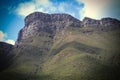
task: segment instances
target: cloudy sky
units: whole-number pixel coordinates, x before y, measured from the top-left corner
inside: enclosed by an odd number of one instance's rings
[[[96,19],[100,19],[104,17],[110,17],[120,19],[120,8],[119,10],[120,4],[120,0],[1,0],[0,3],[0,41],[2,41],[13,44],[16,40],[18,35],[19,30],[24,27],[24,19],[27,15],[36,11],[38,11],[46,13],[66,13],[70,14],[78,19],[82,20],[84,17],[88,17]]]

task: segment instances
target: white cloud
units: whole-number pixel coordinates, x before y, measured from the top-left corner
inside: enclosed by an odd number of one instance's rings
[[[83,7],[82,9],[80,9],[78,14],[80,15],[80,19],[82,20],[85,16],[85,11]]]
[[[4,42],[14,45],[16,43],[14,42],[16,41],[9,39]]]
[[[38,11],[46,13],[67,13],[73,15],[73,16],[78,18],[81,17],[77,14],[79,14],[79,10],[81,6],[74,6],[74,3],[70,2],[72,1],[68,2],[65,1],[61,2],[53,2],[50,0],[31,0],[31,1],[24,3],[19,4],[16,10],[17,14],[24,17],[31,13]],[[76,4],[79,5],[79,3]],[[75,0],[73,1],[76,2]]]
[[[51,2],[48,0],[33,0],[36,4],[43,5],[43,6],[46,5],[46,6],[50,4]]]
[[[85,4],[84,9],[84,18],[85,16],[93,18],[98,19],[105,17],[110,17],[120,19],[120,14],[119,16],[120,12],[120,8],[119,10],[120,4],[120,0],[75,0],[79,2],[79,3],[83,2]],[[79,14],[81,14],[80,12]]]
[[[38,10],[37,8],[37,11],[44,12],[44,9],[43,8],[39,8]]]
[[[25,2],[27,3],[23,3],[19,4],[18,9],[17,7],[16,11],[18,14],[19,15],[25,16],[33,12],[34,12],[35,8],[35,7],[34,3],[30,2]]]
[[[24,17],[31,13],[35,12],[36,11],[45,12],[45,13],[49,11],[56,11],[54,10],[56,9],[53,5],[52,7],[52,3],[48,0],[33,0],[29,2],[21,3],[19,4],[16,10],[17,14]],[[47,9],[48,11],[46,11]]]
[[[7,38],[7,34],[6,34],[1,31],[0,32],[0,41],[3,41],[6,36]]]
[[[114,17],[112,16],[118,17],[120,12],[119,9],[119,7],[118,7],[120,4],[119,0],[79,0],[65,1],[67,0],[59,2],[57,0],[56,2],[49,0],[31,0],[31,1],[19,4],[19,5],[16,10],[17,14],[24,17],[31,13],[36,12],[34,11],[38,11],[46,13],[67,13],[72,15],[77,18],[82,19],[85,17],[96,18],[94,19],[99,19],[103,17]],[[84,7],[80,6],[83,2],[84,6],[82,6]]]
[[[65,10],[65,7],[68,5],[64,3],[62,3],[58,6],[58,10],[62,12],[66,11]]]
[[[108,3],[108,0],[91,0],[93,1],[89,0],[83,0],[83,1],[85,4],[85,16],[93,18],[95,18],[99,19],[104,16],[104,12],[106,7],[107,7]]]
[[[11,39],[7,39],[6,41],[7,35],[7,34],[1,31],[0,32],[0,41],[8,43],[14,45],[15,43],[15,41]]]
[[[105,8],[107,8],[110,2],[110,0],[76,0],[79,2],[83,2],[85,4],[84,11],[84,16],[98,19],[105,16],[106,14],[105,12],[104,14]]]

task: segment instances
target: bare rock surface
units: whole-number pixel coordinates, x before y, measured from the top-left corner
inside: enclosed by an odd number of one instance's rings
[[[86,17],[82,20],[84,21],[81,21],[75,18],[68,14],[49,14],[40,12],[36,12],[31,14],[27,16],[26,16],[25,20],[25,24],[24,28],[20,30],[18,37],[18,39],[16,43],[17,44],[23,40],[24,40],[30,37],[35,35],[41,31],[46,32],[52,35],[53,38],[55,34],[60,31],[64,30],[64,28],[69,27],[75,27],[79,28],[84,27],[97,27],[101,30],[103,31],[107,31],[116,29],[120,27],[120,21],[116,19],[110,18],[102,18],[101,20],[97,20]]]

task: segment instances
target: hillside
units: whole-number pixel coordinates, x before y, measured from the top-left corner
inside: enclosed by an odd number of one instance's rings
[[[96,20],[89,18],[86,17],[81,21],[67,14],[50,14],[38,12],[36,12],[29,15],[25,18],[25,26],[21,29],[19,33],[18,38],[14,47],[10,52],[10,53],[15,54],[14,61],[8,68],[1,72],[0,73],[0,78],[3,80],[119,80],[120,78],[119,76],[120,72],[120,53],[119,46],[120,40],[119,42],[120,28],[120,21],[116,19],[110,18],[103,18],[100,20]]]
[[[7,68],[7,66],[8,68],[10,64],[11,65],[13,61],[14,53],[13,55],[10,51],[13,49],[13,45],[8,44],[3,42],[0,42],[0,71],[1,71]]]

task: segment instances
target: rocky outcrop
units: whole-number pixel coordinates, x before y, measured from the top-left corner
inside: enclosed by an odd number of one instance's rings
[[[111,28],[109,27],[113,28],[117,28],[120,27],[120,21],[116,19],[110,18],[102,18],[101,20],[97,20],[86,17],[85,17],[82,22],[84,27],[106,27]]]
[[[29,15],[25,18],[25,24],[24,28],[20,30],[17,42],[18,43],[22,40],[29,38],[29,37],[37,34],[38,32],[42,31],[52,34],[50,35],[55,35],[55,33],[60,31],[64,29],[66,27],[70,27],[68,26],[75,27],[81,27],[81,24],[82,22],[75,18],[70,15],[66,14],[49,14],[38,12],[34,12],[36,13],[33,13]]]
[[[100,20],[90,19],[92,18],[85,17],[82,22],[84,27],[93,27],[100,26]]]
[[[66,14],[49,14],[38,12],[34,12],[36,13],[33,13],[29,15],[25,18],[25,24],[24,28],[20,30],[18,37],[18,39],[16,43],[17,44],[23,40],[24,40],[32,36],[33,36],[42,31],[51,34],[51,35],[53,38],[56,33],[61,31],[65,29],[63,28],[70,27],[80,27],[78,28],[85,27],[97,27],[102,31],[106,31],[118,28],[119,26],[120,28],[120,21],[116,19],[110,18],[102,18],[101,20],[97,20],[86,17],[82,20],[84,21],[81,21],[75,18],[70,15]]]
[[[33,13],[29,15],[25,18],[25,26],[29,26],[31,23],[36,21],[37,20],[41,21],[38,23],[42,22],[40,23],[48,23],[52,24],[57,25],[57,28],[59,28],[63,26],[69,26],[73,24],[76,26],[80,26],[80,21],[79,20],[75,18],[70,15],[66,14],[49,14],[38,12],[34,12],[36,13]]]
[[[99,25],[106,26],[119,26],[120,28],[120,21],[116,19],[112,18],[102,18],[100,21],[101,24]]]

